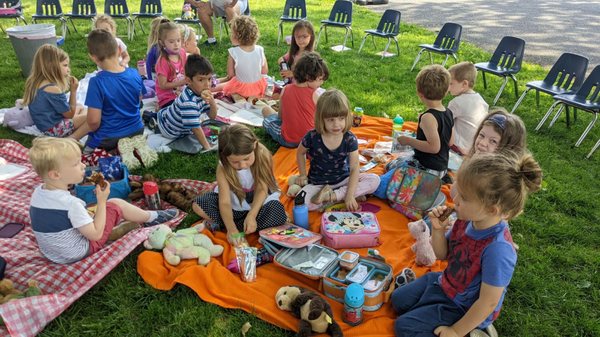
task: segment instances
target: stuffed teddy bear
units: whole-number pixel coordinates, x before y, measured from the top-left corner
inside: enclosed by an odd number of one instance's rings
[[[416,221],[408,223],[408,227],[411,234],[416,240],[416,243],[413,244],[411,248],[416,255],[415,261],[417,265],[424,266],[430,266],[434,264],[436,260],[436,256],[431,244],[430,229],[423,219]]]
[[[275,297],[276,303],[279,309],[292,312],[296,317],[300,318],[299,329],[297,336],[311,336],[312,332],[321,333],[327,333],[332,336],[337,337],[343,336],[343,333],[339,325],[335,322],[331,308],[328,302],[314,292],[295,286],[284,286],[278,290]]]
[[[189,3],[185,3],[183,6],[182,11],[182,19],[186,20],[190,20],[193,19],[194,15],[192,11],[191,5]]]
[[[3,123],[4,126],[7,126],[15,130],[21,129],[28,126],[35,125],[31,117],[28,107],[23,105],[22,99],[17,99],[15,103],[15,107],[8,109],[5,113]]]
[[[28,289],[22,292],[14,288],[14,283],[10,280],[5,278],[5,279],[0,280],[0,304],[6,303],[12,300],[41,295],[41,291],[38,286],[38,282],[34,280],[28,281]]]
[[[209,237],[200,233],[204,228],[203,224],[173,232],[167,225],[158,225],[150,232],[147,239],[144,243],[145,249],[162,249],[165,260],[172,265],[178,265],[182,259],[198,259],[198,264],[207,265],[210,261],[210,256],[215,257],[221,255],[224,249],[223,246],[213,244]]]

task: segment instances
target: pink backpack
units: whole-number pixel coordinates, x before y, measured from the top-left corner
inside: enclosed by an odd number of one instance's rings
[[[398,167],[394,172],[386,191],[386,194],[391,207],[413,220],[421,219],[430,208],[444,201],[440,201],[438,197],[442,185],[439,177],[428,172],[411,166]]]

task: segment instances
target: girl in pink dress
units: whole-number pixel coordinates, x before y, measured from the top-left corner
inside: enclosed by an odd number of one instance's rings
[[[160,23],[158,31],[158,44],[160,55],[156,64],[155,68],[157,76],[156,87],[156,91],[159,107],[163,108],[172,104],[182,90],[183,86],[187,84],[185,77],[184,68],[187,57],[186,52],[182,46],[180,29],[177,25],[171,22]]]
[[[267,84],[266,78],[263,75],[268,73],[268,67],[263,47],[255,44],[259,37],[259,32],[257,24],[255,20],[248,16],[239,16],[231,21],[231,42],[236,46],[228,49],[229,54],[227,68],[227,77],[231,79],[223,85],[223,93],[226,95],[237,94],[246,98],[252,96],[263,97]]]

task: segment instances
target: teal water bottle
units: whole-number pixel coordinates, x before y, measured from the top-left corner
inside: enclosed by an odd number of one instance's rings
[[[346,289],[344,299],[344,304],[343,321],[351,326],[355,326],[359,324],[363,321],[364,290],[363,286],[358,283],[351,283]]]

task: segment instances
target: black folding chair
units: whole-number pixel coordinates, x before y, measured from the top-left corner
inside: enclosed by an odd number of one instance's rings
[[[97,14],[96,6],[93,0],[74,0],[72,5],[72,9],[71,13],[65,13],[64,15],[67,21],[70,22],[75,32],[77,32],[77,28],[74,24],[73,20],[78,19],[90,20],[93,24],[93,20]]]
[[[126,20],[127,26],[128,38],[131,40],[135,34],[135,28],[133,20],[129,11],[128,6],[126,0],[105,0],[104,13],[116,19],[122,19]]]
[[[539,93],[542,92],[550,95],[571,94],[577,91],[583,82],[587,68],[589,62],[587,58],[576,54],[568,53],[563,53],[552,67],[544,79],[540,81],[533,81],[526,84],[526,89],[515,104],[511,112],[514,113],[527,94],[532,89],[536,91],[536,101],[537,107],[539,110]],[[568,120],[568,111],[567,118]]]
[[[286,0],[283,12],[283,14],[280,18],[278,37],[277,41],[277,45],[279,45],[281,37],[283,36],[283,22],[296,22],[302,20],[307,20],[307,15],[306,4],[305,0]]]
[[[326,43],[328,40],[327,27],[337,27],[345,29],[345,34],[343,44],[343,48],[344,50],[349,32],[351,36],[352,47],[354,47],[354,43],[352,29],[352,2],[345,0],[336,0],[333,7],[327,20],[321,20],[322,25],[321,25],[315,45],[315,49],[316,49],[320,40],[321,33],[324,28],[325,32]]]
[[[22,5],[20,0],[0,0],[0,6],[6,12],[0,13],[0,19],[15,19],[17,26],[22,21],[27,25],[23,12]],[[0,24],[0,28],[4,34],[5,32],[3,28]]]
[[[133,20],[133,25],[135,25],[136,19],[143,33],[145,34],[144,28],[141,22],[141,18],[153,18],[160,17],[163,15],[162,11],[162,7],[161,0],[142,0],[140,4],[140,11],[132,14]]]
[[[65,38],[68,30],[68,26],[66,24],[67,20],[63,15],[62,9],[59,0],[37,0],[36,5],[36,13],[32,17],[32,21],[34,24],[41,20],[59,20],[61,24],[62,34]]]
[[[593,70],[580,87],[574,94],[562,94],[554,96],[555,101],[536,127],[536,132],[540,129],[557,105],[561,105],[550,123],[549,128],[552,127],[562,112],[564,107],[570,106],[579,109],[592,113],[594,116],[592,120],[588,125],[574,146],[578,147],[585,138],[594,125],[600,112],[600,64],[593,69]],[[589,157],[599,145],[597,143],[588,156]]]
[[[392,40],[395,42],[397,50],[397,54],[399,57],[399,47],[397,39],[399,32],[401,16],[400,12],[395,10],[387,9],[383,14],[376,29],[365,30],[365,35],[362,40],[358,53],[360,53],[366,40],[368,36],[371,36],[374,47],[376,47],[374,37],[387,38],[387,43],[384,50],[382,54],[382,58],[385,56],[390,45]]]
[[[437,36],[433,44],[422,44],[418,46],[422,48],[417,55],[411,68],[411,72],[420,60],[421,55],[425,50],[429,53],[431,65],[433,62],[433,58],[432,53],[435,53],[445,55],[445,58],[442,64],[444,67],[450,55],[458,62],[457,53],[460,45],[462,30],[462,26],[458,24],[449,22],[444,24]]]
[[[474,66],[482,72],[484,88],[487,88],[485,73],[489,73],[504,78],[504,81],[499,90],[492,104],[492,106],[496,104],[508,81],[509,77],[513,80],[516,98],[519,98],[518,93],[517,80],[515,76],[520,70],[523,59],[525,46],[525,41],[519,38],[508,36],[502,38],[489,62],[478,63]]]

